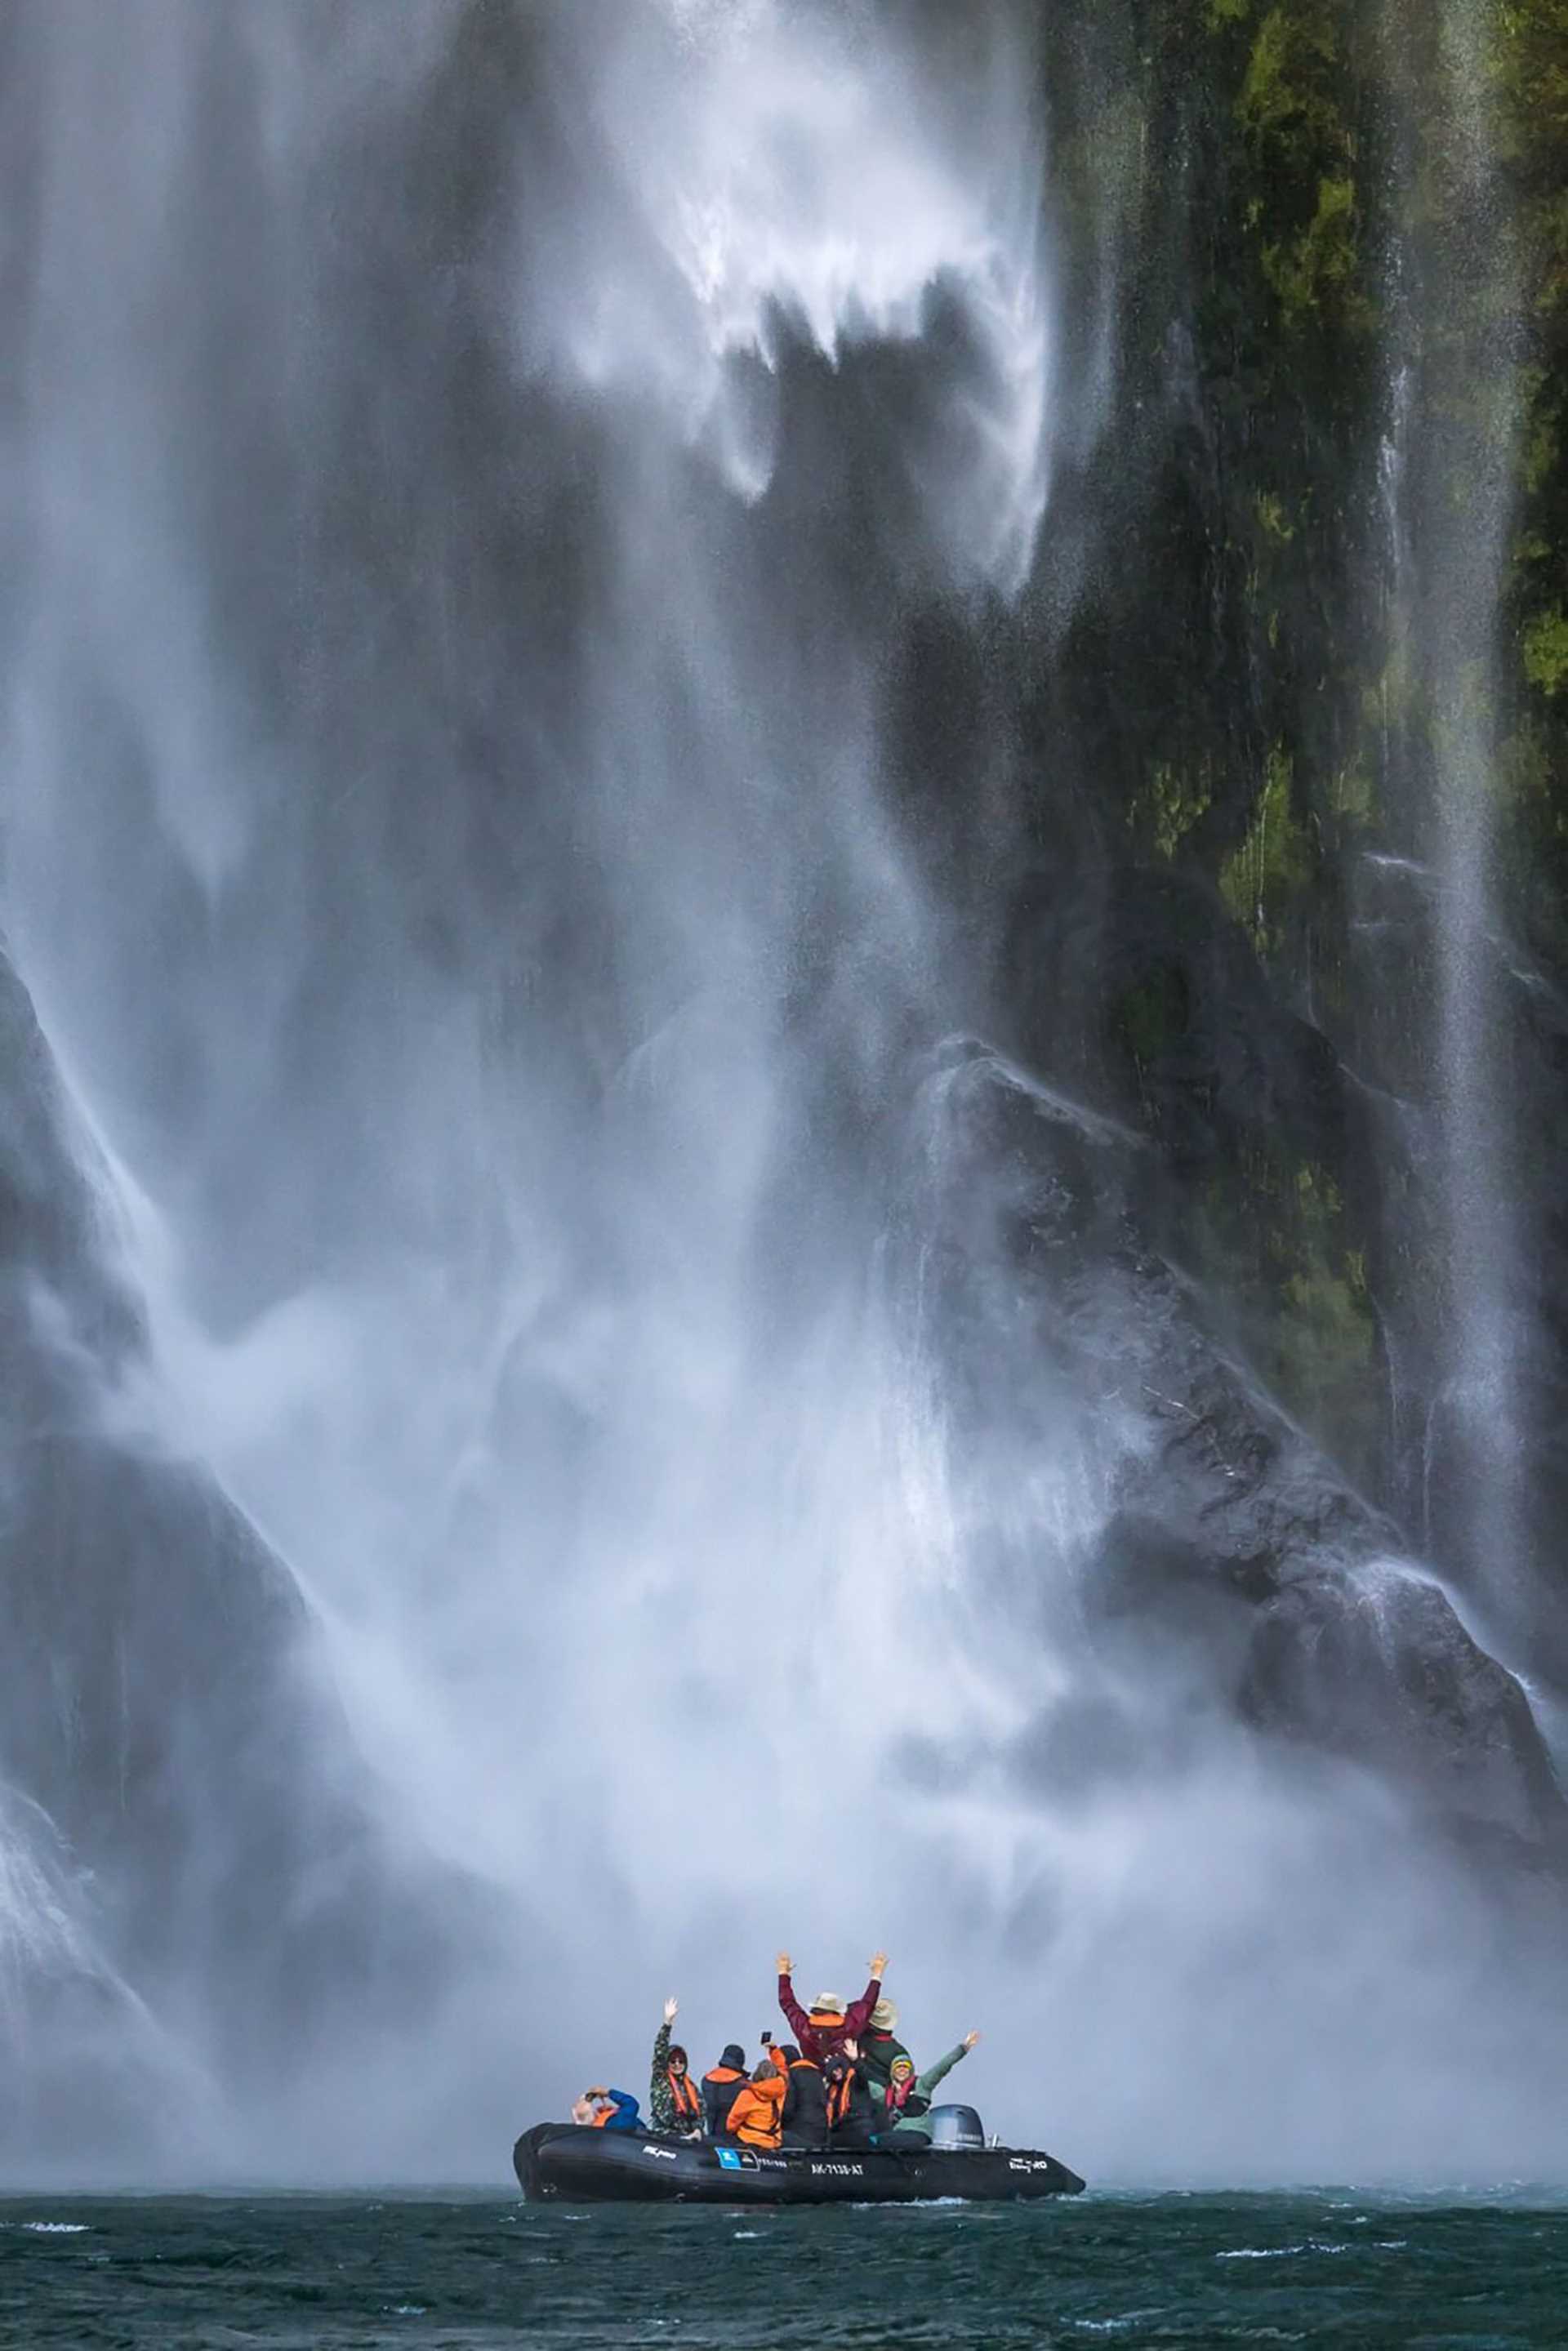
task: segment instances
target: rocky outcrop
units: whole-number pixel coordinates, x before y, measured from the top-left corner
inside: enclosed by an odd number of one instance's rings
[[[954,1432],[955,1458],[982,1462],[976,1484],[996,1479],[1000,1447],[1019,1480],[1049,1447],[1093,1464],[1094,1508],[1051,1569],[1072,1578],[1071,1622],[1085,1661],[1071,1725],[1032,1740],[1033,1764],[1055,1771],[1140,1771],[1197,1742],[1216,1718],[1369,1771],[1462,1841],[1490,1839],[1501,1850],[1568,1856],[1568,1814],[1521,1685],[1473,1640],[1433,1575],[1407,1556],[1399,1528],[1362,1495],[1217,1334],[1203,1292],[1141,1228],[1151,1146],[1134,1132],[1053,1091],[1016,1064],[971,1043],[949,1049],[925,1094],[939,1248],[936,1316],[963,1369],[967,1403]],[[1120,1721],[1118,1686],[1135,1694]]]

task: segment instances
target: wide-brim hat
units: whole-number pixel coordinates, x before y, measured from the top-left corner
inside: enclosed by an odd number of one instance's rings
[[[842,1997],[831,1992],[818,1993],[812,2004],[812,2013],[828,2012],[840,2016],[845,2014],[847,2003]]]
[[[895,2002],[886,1998],[878,2000],[872,2011],[870,2021],[872,2028],[879,2032],[891,2032],[897,2029],[899,2012]]]

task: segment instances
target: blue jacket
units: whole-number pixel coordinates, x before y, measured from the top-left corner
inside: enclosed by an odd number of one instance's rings
[[[600,2127],[611,2132],[637,2133],[643,2128],[635,2096],[610,2086],[606,2094],[614,2104],[616,2110]]]

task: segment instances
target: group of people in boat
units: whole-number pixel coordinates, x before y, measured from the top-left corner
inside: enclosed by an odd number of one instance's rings
[[[779,1954],[778,2002],[796,2038],[778,2043],[765,2032],[759,2062],[748,2070],[743,2047],[732,2042],[699,2083],[691,2076],[686,2051],[671,2038],[679,2002],[667,1999],[653,2045],[649,2106],[653,2132],[754,2148],[917,2147],[928,2142],[933,2093],[981,2036],[974,2031],[922,2072],[897,2034],[898,2010],[882,1992],[886,1954],[874,1954],[865,1991],[853,2002],[823,1991],[805,2009],[794,1994],[790,1956]],[[571,2108],[574,2122],[608,2130],[647,2132],[635,2095],[605,2085],[587,2089]]]

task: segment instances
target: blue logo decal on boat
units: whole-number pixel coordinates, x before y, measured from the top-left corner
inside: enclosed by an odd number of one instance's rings
[[[721,2168],[731,2170],[742,2168],[742,2160],[739,2151],[721,2148],[716,2151]]]

